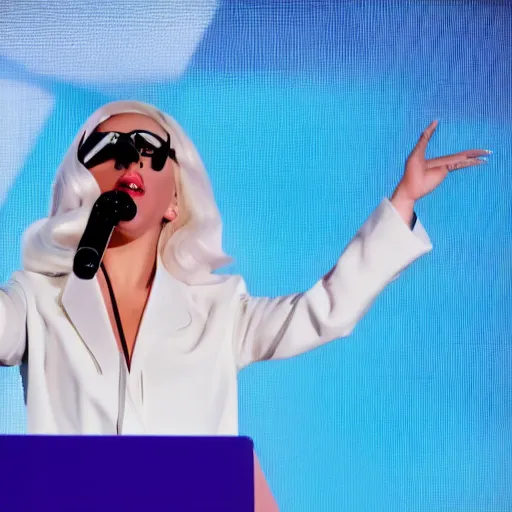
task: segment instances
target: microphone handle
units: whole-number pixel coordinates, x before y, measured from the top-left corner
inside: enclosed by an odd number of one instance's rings
[[[115,190],[103,193],[94,204],[86,227],[78,246],[73,263],[73,271],[80,279],[92,279],[98,270],[105,250],[109,243],[114,227],[121,221],[131,221],[138,211],[133,200],[126,192]]]
[[[96,219],[91,219],[88,223],[84,232],[74,259],[73,271],[80,279],[92,279],[96,274],[99,268],[103,255],[112,235],[115,225],[110,219],[102,219],[97,217]]]

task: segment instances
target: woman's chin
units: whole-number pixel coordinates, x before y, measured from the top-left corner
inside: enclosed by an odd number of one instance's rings
[[[134,240],[142,237],[147,234],[151,231],[153,231],[153,226],[151,226],[146,223],[137,215],[133,220],[129,221],[125,221],[119,222],[114,231],[113,237],[121,237],[128,240]]]

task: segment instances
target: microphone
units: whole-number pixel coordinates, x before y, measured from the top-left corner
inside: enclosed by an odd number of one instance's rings
[[[81,279],[90,280],[95,276],[98,270],[105,250],[108,244],[114,228],[121,221],[131,221],[137,213],[137,208],[132,198],[125,191],[113,190],[104,193],[98,198],[93,207],[86,227],[78,246],[77,252],[74,257],[73,268],[75,275]]]

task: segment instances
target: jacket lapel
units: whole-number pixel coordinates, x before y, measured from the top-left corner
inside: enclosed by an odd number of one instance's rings
[[[70,321],[78,332],[93,358],[101,374],[105,374],[115,369],[117,374],[119,363],[119,353],[106,308],[97,279],[85,280],[79,278],[71,272],[65,285],[61,299],[61,303]]]
[[[151,291],[142,319],[132,357],[131,373],[136,374],[142,370],[142,366],[147,355],[158,342],[163,342],[182,335],[192,322],[191,309],[187,291],[187,286],[173,277],[164,266],[159,256],[158,258],[156,272]]]
[[[132,358],[131,374],[141,372],[144,359],[154,345],[159,341],[163,341],[179,334],[191,324],[192,318],[190,312],[186,285],[171,276],[158,256],[155,276],[150,294],[143,314]],[[65,285],[61,299],[61,303],[69,319],[82,338],[102,374],[119,367],[119,352],[102,294],[97,279],[83,280],[71,272]]]

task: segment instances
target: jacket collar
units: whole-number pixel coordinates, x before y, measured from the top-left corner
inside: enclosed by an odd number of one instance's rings
[[[72,272],[65,283],[61,297],[61,305],[91,354],[100,373],[104,374],[119,367],[119,352],[100,287],[96,277],[90,280],[82,280]],[[171,338],[189,326],[192,320],[189,305],[187,286],[173,277],[167,270],[158,254],[156,271],[149,297],[143,314],[132,357],[131,374],[141,370],[144,359],[154,345],[159,341]]]

